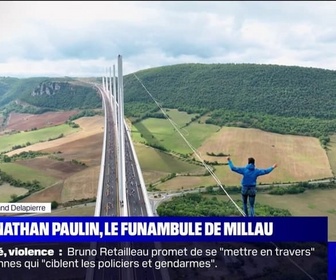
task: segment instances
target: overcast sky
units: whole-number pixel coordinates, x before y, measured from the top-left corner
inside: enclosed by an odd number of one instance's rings
[[[309,1],[305,2],[293,1],[258,1],[254,2],[238,1],[170,1],[142,1],[128,2],[110,1],[106,2],[88,1],[65,2],[59,1],[43,2],[6,2],[0,1],[0,76],[28,77],[39,76],[101,76],[106,68],[116,64],[119,53],[123,58],[123,72],[126,74],[153,67],[185,63],[249,63],[305,66],[336,70],[336,1]]]

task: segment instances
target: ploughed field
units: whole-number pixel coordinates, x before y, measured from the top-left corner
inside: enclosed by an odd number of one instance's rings
[[[10,113],[6,125],[0,131],[19,131],[30,130],[34,128],[39,129],[45,127],[62,124],[72,116],[79,112],[76,109],[71,111],[57,112],[48,112],[41,114],[36,114],[14,113]]]

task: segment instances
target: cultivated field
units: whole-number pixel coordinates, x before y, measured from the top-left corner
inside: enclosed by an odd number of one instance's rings
[[[170,119],[174,121],[174,122],[177,126],[179,128],[186,125],[186,123],[188,123],[197,115],[195,114],[189,114],[185,112],[181,111],[179,111],[176,109],[165,109],[166,114],[168,115]]]
[[[146,146],[142,144],[137,143],[134,145],[136,152],[139,161],[145,182],[148,184],[155,182],[161,178],[166,176],[171,173],[198,174],[204,172],[202,167],[200,166],[183,161],[173,156],[160,151],[151,147]]]
[[[103,133],[104,129],[104,120],[102,116],[96,116],[92,117],[84,117],[73,121],[78,124],[80,127],[77,132],[55,140],[41,143],[37,143],[17,150],[6,153],[9,156],[17,153],[17,154],[23,151],[40,151],[49,149],[57,151],[57,147],[63,145],[71,145],[72,142],[94,135],[98,133]],[[86,149],[91,149],[94,147],[88,147],[87,145]]]
[[[100,170],[100,166],[96,166],[94,167],[88,168],[84,170],[73,175],[64,181],[64,183],[61,195],[61,202],[70,201],[76,199],[91,198],[97,196],[97,190]]]
[[[103,117],[99,116],[85,117],[73,121],[80,125],[80,129],[76,132],[56,140],[35,144],[6,154],[11,155],[29,150],[36,151],[41,151],[55,154],[58,158],[62,158],[65,161],[59,161],[46,156],[36,158],[27,160],[19,160],[14,163],[3,163],[0,167],[5,166],[4,171],[12,175],[25,181],[35,179],[41,181],[46,188],[27,197],[22,201],[29,202],[49,202],[55,200],[59,202],[64,202],[75,199],[87,198],[95,197],[97,189],[103,139],[103,132],[104,126]],[[86,164],[85,166],[71,162],[74,159]]]
[[[170,173],[186,173],[199,172],[200,169],[203,169],[199,166],[194,164],[189,163],[178,158],[150,147],[140,144],[135,144],[136,152],[142,168],[145,170],[149,170],[155,166],[155,170]]]
[[[31,181],[36,180],[40,182],[43,187],[47,187],[51,185],[52,185],[58,181],[58,179],[45,173],[43,169],[36,169],[26,166],[21,165],[16,163],[0,163],[0,169],[10,175],[17,179],[24,181]]]
[[[61,199],[61,195],[63,187],[63,181],[60,181],[50,186],[49,187],[38,192],[34,193],[27,197],[22,200],[22,202],[49,202],[53,201],[62,202]]]
[[[0,136],[1,145],[0,148],[0,152],[5,152],[11,150],[14,145],[25,145],[28,141],[30,144],[47,141],[50,139],[58,138],[61,134],[65,135],[73,133],[80,130],[77,128],[73,128],[66,124],[54,126],[31,131],[17,133],[8,135],[4,135]],[[17,153],[18,150],[15,150],[12,152]],[[28,150],[31,145],[27,146]]]
[[[71,111],[57,112],[48,112],[41,114],[34,114],[14,113],[10,113],[7,123],[6,127],[3,129],[9,131],[13,130],[18,131],[31,130],[33,127],[38,129],[46,127],[51,126],[62,124],[69,119],[69,117],[74,115],[79,112],[76,110]]]
[[[11,186],[11,185],[7,183],[4,183],[0,185],[0,202],[8,202],[11,200],[11,196],[13,195],[17,195],[18,196],[26,194],[28,191],[27,189]]]
[[[62,153],[58,155],[66,160],[70,160],[75,159],[80,161],[84,163],[88,166],[100,165],[101,160],[101,156],[103,141],[103,132],[99,132],[99,133],[88,136],[81,139],[78,139],[57,145],[55,142],[55,145],[41,150],[44,152],[53,153],[58,151],[62,151]]]
[[[214,134],[206,140],[198,150],[204,159],[211,161],[226,162],[226,157],[211,157],[206,155],[207,152],[230,154],[234,164],[237,166],[246,166],[248,156],[256,158],[256,166],[260,168],[266,168],[278,162],[278,167],[275,171],[268,175],[260,178],[259,182],[265,183],[297,181],[305,181],[313,179],[328,178],[333,176],[327,155],[325,151],[321,146],[317,138],[300,136],[284,135],[266,132],[256,129],[250,129],[227,127],[223,127],[220,131]],[[230,176],[232,176],[237,184],[239,183],[241,176],[231,172]]]
[[[86,168],[81,165],[74,163],[70,161],[60,161],[52,159],[47,156],[42,157],[24,160],[18,160],[14,163],[24,166],[35,169],[35,170],[39,170],[43,169],[44,175],[50,176],[62,180],[64,180],[77,172],[81,171]],[[61,157],[64,155],[59,153],[57,156]]]

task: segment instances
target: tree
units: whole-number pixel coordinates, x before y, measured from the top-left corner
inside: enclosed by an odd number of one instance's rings
[[[58,208],[59,203],[56,201],[52,201],[51,204],[51,209],[55,209]]]
[[[3,161],[6,162],[11,162],[11,158],[7,155],[4,155],[3,157]]]

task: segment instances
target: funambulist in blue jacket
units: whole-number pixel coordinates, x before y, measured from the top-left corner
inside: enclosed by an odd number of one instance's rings
[[[241,182],[242,186],[256,186],[257,182],[257,177],[260,176],[268,174],[275,169],[273,168],[275,167],[270,167],[266,169],[261,169],[255,168],[255,165],[251,163],[248,164],[244,167],[235,167],[230,159],[229,161],[228,159],[228,164],[231,170],[235,172],[243,175],[242,181]]]

